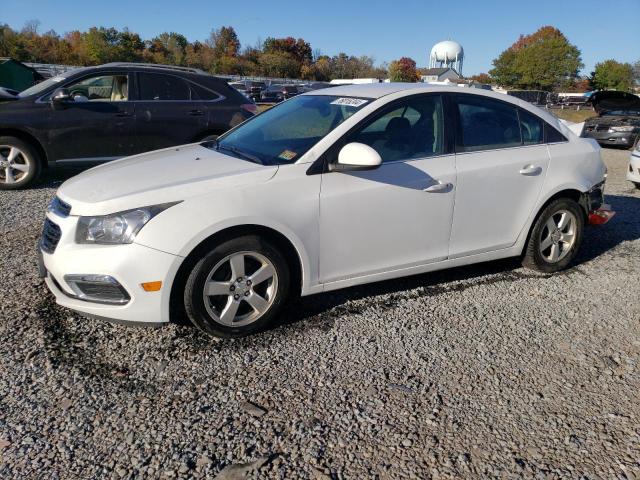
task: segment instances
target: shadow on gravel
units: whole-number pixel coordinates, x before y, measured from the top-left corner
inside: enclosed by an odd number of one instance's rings
[[[577,264],[589,262],[624,242],[640,239],[640,196],[606,195],[605,202],[609,204],[616,214],[605,226],[586,228],[581,250],[576,260]],[[630,188],[629,193],[636,193],[635,188]]]
[[[54,167],[56,168],[47,169],[43,171],[39,179],[32,185],[27,188],[34,190],[53,188],[59,187],[63,182],[87,169],[88,168],[66,167]]]

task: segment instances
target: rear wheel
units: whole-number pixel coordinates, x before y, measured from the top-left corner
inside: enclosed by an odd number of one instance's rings
[[[287,263],[281,253],[271,244],[257,236],[243,236],[218,245],[196,263],[187,280],[184,295],[185,310],[193,324],[206,333],[221,337],[240,337],[262,330],[272,322],[285,301],[289,289],[290,275]]]
[[[32,182],[38,177],[41,167],[39,155],[35,149],[31,145],[16,137],[2,136],[0,139],[0,189],[5,190],[13,190],[23,188]]]
[[[575,257],[581,244],[584,226],[584,215],[580,207],[573,199],[561,198],[550,203],[540,214],[533,227],[525,252],[523,260],[523,266],[546,273],[553,273],[567,268]]]

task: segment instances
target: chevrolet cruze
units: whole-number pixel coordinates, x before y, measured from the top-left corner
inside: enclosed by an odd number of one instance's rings
[[[612,214],[603,203],[603,186],[606,172],[596,141],[578,137],[556,118],[522,100],[482,90],[390,83],[338,87],[299,95],[241,124],[216,140],[160,150],[119,160],[89,170],[65,182],[48,208],[40,248],[42,273],[59,304],[90,316],[140,324],[165,323],[184,311],[195,325],[209,334],[226,337],[252,334],[273,322],[288,296],[312,294],[370,282],[518,255],[526,266],[549,273],[566,268],[576,256],[586,223],[605,223]]]

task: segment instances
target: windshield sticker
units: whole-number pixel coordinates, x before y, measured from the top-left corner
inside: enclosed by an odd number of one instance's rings
[[[367,103],[368,101],[363,99],[343,97],[344,98],[339,98],[331,102],[331,104],[335,105],[339,105],[355,107],[356,108],[361,106]]]
[[[278,157],[279,158],[286,161],[290,161],[294,159],[297,155],[297,153],[293,151],[287,150],[285,150],[279,154]]]

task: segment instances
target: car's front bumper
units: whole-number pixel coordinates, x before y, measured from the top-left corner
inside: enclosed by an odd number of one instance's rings
[[[636,149],[631,155],[626,177],[630,181],[635,183],[640,184],[640,150]]]
[[[619,132],[597,131],[585,131],[582,136],[595,139],[600,145],[611,146],[618,146],[628,148],[633,147],[637,134],[634,132]]]
[[[163,324],[169,322],[169,304],[171,280],[182,258],[138,244],[116,245],[77,245],[74,240],[77,217],[62,218],[49,213],[48,218],[59,226],[62,233],[53,253],[47,253],[39,247],[41,258],[41,272],[49,289],[54,295],[58,304],[89,316],[121,322],[148,325]],[[128,299],[125,303],[119,304],[82,299],[65,278],[69,275],[103,275],[111,277],[117,281],[127,293]],[[162,286],[159,291],[145,291],[140,284],[162,280]]]

